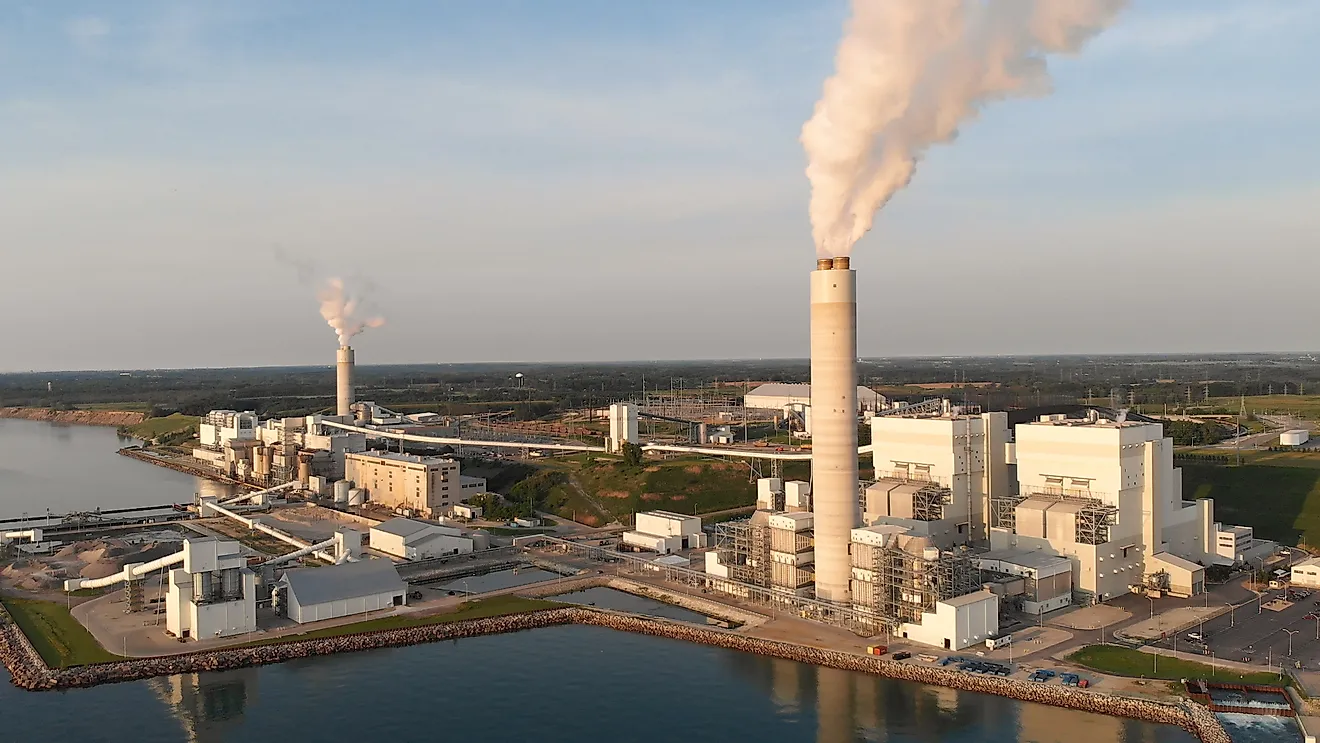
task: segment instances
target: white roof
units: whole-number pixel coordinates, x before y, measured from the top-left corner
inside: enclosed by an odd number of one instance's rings
[[[1204,568],[1200,565],[1173,554],[1165,552],[1161,552],[1151,556],[1156,560],[1163,563],[1169,567],[1173,567],[1192,572],[1203,570]]]
[[[1305,560],[1298,562],[1293,565],[1294,569],[1298,567],[1306,566],[1307,567],[1320,567],[1320,557],[1312,557]]]
[[[690,559],[688,558],[676,555],[670,555],[658,558],[653,561],[653,562],[661,564],[677,566],[686,566],[690,565]]]
[[[1071,562],[1069,558],[1044,552],[1039,550],[1022,550],[1005,549],[973,556],[976,561],[995,561],[1038,570],[1064,565],[1071,569]]]
[[[346,455],[358,459],[370,459],[396,461],[405,463],[430,465],[446,463],[456,463],[456,460],[449,457],[437,456],[424,456],[388,451],[350,452]]]
[[[428,522],[400,517],[385,521],[370,528],[373,530],[405,538],[423,533],[428,531],[453,535],[461,534],[461,530]]]
[[[700,520],[700,516],[688,515],[659,510],[655,511],[639,512],[637,516],[646,516],[683,522],[694,520]]]
[[[992,592],[985,590],[982,590],[943,600],[938,602],[955,607],[966,606],[997,598]]]

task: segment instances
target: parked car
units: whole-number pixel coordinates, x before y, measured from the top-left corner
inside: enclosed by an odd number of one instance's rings
[[[900,651],[893,654],[892,657],[895,660],[904,660],[912,657],[911,653],[907,651]]]
[[[1186,639],[1195,642],[1204,642],[1206,638],[1200,633],[1196,632],[1190,632],[1185,635]]]

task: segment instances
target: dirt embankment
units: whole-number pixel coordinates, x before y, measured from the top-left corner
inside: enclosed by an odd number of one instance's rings
[[[0,418],[12,418],[70,424],[83,425],[121,426],[141,423],[147,416],[142,412],[112,411],[57,410],[46,408],[0,407]]]

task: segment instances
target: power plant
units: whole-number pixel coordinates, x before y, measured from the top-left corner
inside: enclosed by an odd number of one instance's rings
[[[845,603],[849,600],[850,565],[849,548],[851,531],[859,525],[858,492],[856,335],[856,276],[847,257],[820,258],[810,282],[810,316],[812,447],[811,471],[815,510],[816,566],[816,596],[822,600]]]

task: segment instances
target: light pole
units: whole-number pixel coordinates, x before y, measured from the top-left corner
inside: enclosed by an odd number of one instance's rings
[[[1316,639],[1320,641],[1320,613],[1316,617],[1317,624]]]
[[[1153,619],[1155,615],[1154,612],[1154,602],[1153,597],[1147,595],[1148,601],[1150,601],[1151,613],[1149,617]]]
[[[1211,658],[1212,678],[1215,674],[1215,655],[1213,651],[1211,651]]]
[[[1300,631],[1296,630],[1290,630],[1285,628],[1281,631],[1288,633],[1289,641],[1288,657],[1292,658],[1292,637]]]

